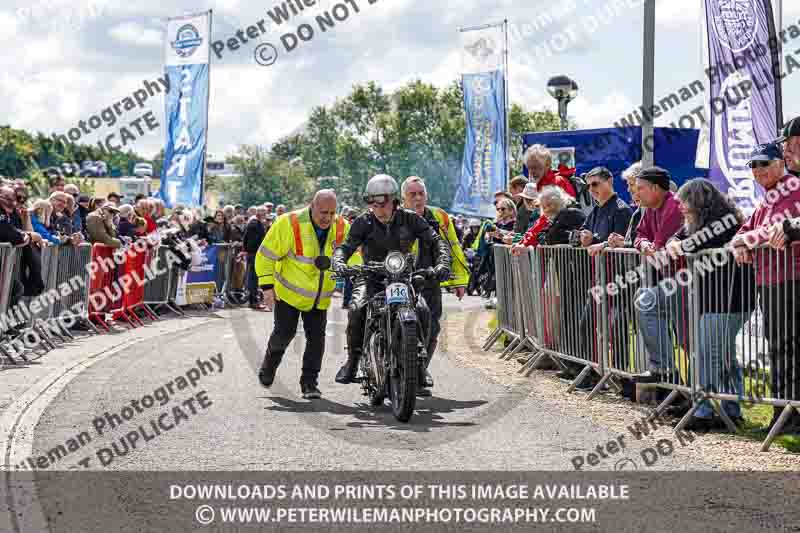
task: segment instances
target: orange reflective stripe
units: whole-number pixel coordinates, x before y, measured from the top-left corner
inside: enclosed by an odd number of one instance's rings
[[[442,214],[443,220],[444,232],[444,236],[447,237],[449,229],[449,216],[444,210],[440,209],[439,209],[441,216]]]
[[[290,219],[294,235],[295,245],[295,254],[298,256],[303,256],[303,246],[298,217],[295,212],[290,214]]]
[[[336,227],[335,240],[336,246],[340,246],[343,240],[344,228],[344,222],[341,217],[337,217]]]

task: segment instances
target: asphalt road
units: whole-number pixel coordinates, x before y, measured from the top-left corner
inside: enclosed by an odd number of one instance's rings
[[[301,331],[286,355],[273,386],[265,390],[256,377],[272,322],[272,314],[227,309],[217,318],[181,332],[166,334],[133,344],[77,373],[39,414],[31,440],[32,457],[44,455],[60,444],[69,452],[49,469],[151,470],[572,470],[572,458],[618,437],[580,417],[566,414],[555,406],[530,397],[529,383],[506,387],[493,382],[478,369],[462,367],[448,354],[439,352],[430,366],[436,381],[433,397],[418,399],[416,412],[410,424],[396,422],[388,405],[372,409],[358,385],[337,385],[333,378],[344,357],[345,312],[336,306],[329,314],[326,354],[320,379],[321,400],[302,400],[298,384],[303,343]],[[139,413],[131,405],[170,383],[175,398],[162,407],[157,403]],[[446,313],[479,308],[481,300],[468,297],[463,304],[450,295],[445,298]],[[702,464],[673,463],[668,457],[658,461],[658,469],[707,469]],[[595,469],[614,470],[620,456],[603,460]],[[133,449],[123,436],[144,426]],[[639,449],[654,442],[630,443],[628,456],[635,457]],[[165,412],[161,434],[149,422]],[[113,414],[130,417],[112,430]],[[183,404],[177,416],[171,409],[193,395],[193,404]],[[186,375],[198,375],[194,385],[181,382]],[[198,359],[209,362],[204,376],[199,370]],[[211,357],[222,358],[222,371]],[[195,395],[205,390],[202,402]],[[463,326],[468,337],[471,325]]]

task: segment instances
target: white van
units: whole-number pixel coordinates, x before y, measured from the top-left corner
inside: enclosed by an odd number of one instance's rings
[[[152,177],[153,173],[153,166],[149,163],[141,162],[134,165],[133,175],[139,177]]]

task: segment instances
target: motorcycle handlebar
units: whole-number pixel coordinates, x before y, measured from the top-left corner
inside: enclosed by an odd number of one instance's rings
[[[373,273],[382,274],[386,272],[383,262],[371,262],[366,264],[357,266],[349,266],[331,274],[333,279],[343,279],[360,276],[366,273]],[[435,274],[433,268],[429,267],[424,269],[416,270],[411,273],[411,277],[417,276],[421,276],[427,279],[431,279],[435,277]]]

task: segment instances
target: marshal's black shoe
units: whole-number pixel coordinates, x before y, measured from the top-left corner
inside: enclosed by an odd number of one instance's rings
[[[306,384],[301,384],[301,390],[303,399],[318,399],[322,396],[320,391],[316,385]]]
[[[261,384],[265,387],[269,388],[273,384],[277,369],[278,365],[271,361],[267,355],[259,372],[259,380]]]

